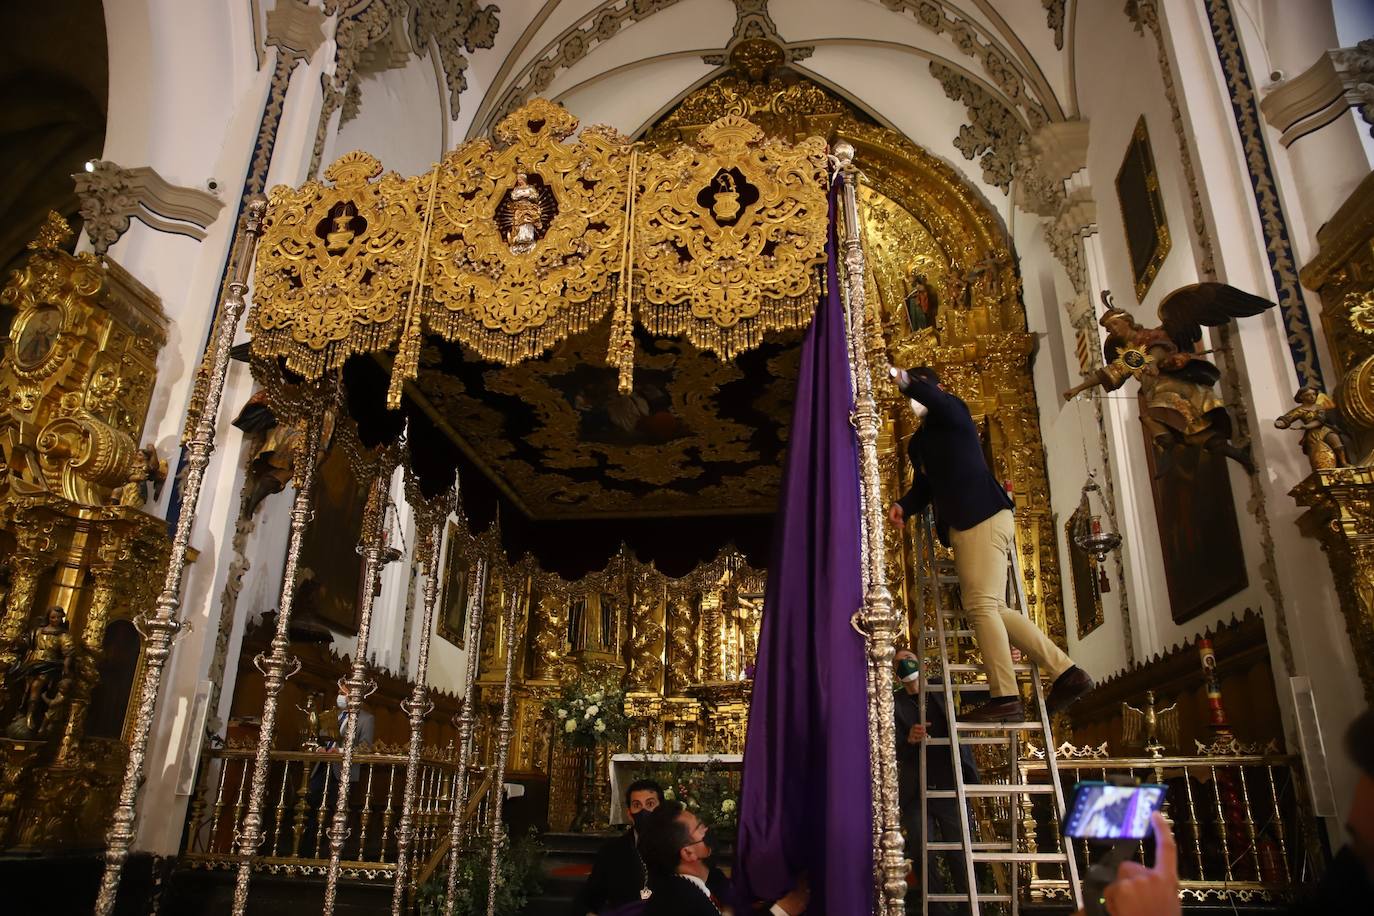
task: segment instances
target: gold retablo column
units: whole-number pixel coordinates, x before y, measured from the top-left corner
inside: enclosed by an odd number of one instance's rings
[[[262,809],[267,785],[269,757],[274,741],[279,694],[288,676],[287,668],[293,659],[288,655],[289,629],[295,597],[300,554],[304,535],[312,516],[313,491],[321,449],[322,423],[318,415],[310,413],[299,451],[294,457],[295,493],[290,514],[287,555],[282,577],[276,624],[270,652],[265,659],[260,655],[253,661],[264,676],[264,702],[252,775],[248,806],[239,840],[239,861],[233,898],[233,916],[242,916],[246,911],[253,857],[262,839]]]
[[[872,682],[885,677],[891,669],[899,623],[886,581],[883,535],[884,515],[878,450],[879,420],[865,345],[866,298],[864,256],[861,243],[857,207],[857,170],[853,162],[854,148],[842,142],[833,150],[839,163],[844,222],[843,260],[852,376],[856,394],[854,419],[860,446],[860,472],[862,507],[865,598],[860,618],[867,636]],[[873,851],[882,882],[879,911],[890,916],[904,916],[907,866],[904,856],[895,778],[896,768],[892,692],[871,682],[869,710],[869,734],[876,737],[878,780],[874,784],[873,817],[881,823],[879,848]]]
[[[124,864],[134,835],[135,808],[164,666],[180,622],[177,616],[187,554],[205,471],[214,447],[215,427],[228,369],[229,353],[244,308],[248,274],[268,201],[257,194],[246,204],[239,246],[234,256],[231,279],[220,307],[206,356],[207,374],[205,406],[186,445],[186,465],[181,506],[172,543],[163,590],[156,601],[154,613],[146,623],[147,635],[144,652],[144,671],[120,796],[108,833],[105,867],[95,909],[96,916],[109,916],[113,911]]]

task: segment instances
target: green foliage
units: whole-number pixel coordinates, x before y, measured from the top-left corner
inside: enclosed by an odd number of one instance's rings
[[[657,781],[664,787],[665,799],[680,801],[721,835],[733,836],[738,824],[741,772],[736,768],[727,768],[711,761],[694,763],[670,760],[665,762],[651,764],[642,776]]]
[[[499,854],[495,913],[499,916],[519,916],[531,897],[541,891],[539,880],[543,849],[532,830],[527,836],[505,844]],[[455,916],[485,916],[487,909],[490,866],[490,851],[488,847],[479,846],[459,856],[454,911]],[[445,868],[439,868],[432,878],[418,888],[416,900],[419,916],[439,916],[444,910],[447,875]]]
[[[552,721],[555,734],[569,745],[593,749],[600,744],[623,745],[628,731],[628,721],[625,715],[623,691],[613,683],[601,683],[585,678],[563,685],[558,697],[545,704],[545,715]]]

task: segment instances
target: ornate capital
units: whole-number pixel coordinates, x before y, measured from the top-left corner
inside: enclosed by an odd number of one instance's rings
[[[97,255],[103,255],[128,229],[132,217],[159,231],[189,236],[199,241],[205,237],[205,229],[215,220],[224,204],[219,198],[201,189],[171,185],[150,167],[124,168],[110,161],[98,160],[87,163],[86,171],[73,174],[85,229]]]
[[[1318,130],[1335,120],[1347,108],[1356,108],[1374,135],[1374,37],[1360,42],[1355,47],[1324,51],[1308,69],[1275,85],[1266,92],[1260,104],[1265,120],[1281,133],[1280,142],[1286,147],[1301,137]]]

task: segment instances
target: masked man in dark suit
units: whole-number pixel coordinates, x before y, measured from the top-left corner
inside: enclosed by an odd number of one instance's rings
[[[663,802],[663,790],[657,782],[644,779],[630,783],[625,793],[626,813],[631,825],[623,834],[608,841],[598,851],[591,873],[574,901],[572,916],[602,916],[643,898],[649,885],[647,868],[638,850],[640,827],[654,810]]]
[[[1094,688],[1093,680],[1024,615],[1007,607],[1008,553],[1013,545],[1013,502],[988,467],[969,408],[958,396],[945,392],[934,370],[921,366],[908,372],[894,370],[898,386],[925,420],[909,442],[909,456],[916,474],[911,490],[890,508],[889,519],[898,526],[933,503],[939,540],[952,548],[965,614],[974,631],[985,662],[991,700],[959,718],[965,722],[1005,722],[1026,720],[1014,673],[1009,642],[1028,655],[1054,683],[1046,702],[1052,714],[1065,708]]]
[[[651,872],[651,893],[644,916],[717,916],[735,913],[733,896],[728,879],[716,868],[710,865],[713,843],[709,827],[696,815],[678,802],[665,802],[645,821],[640,850]],[[803,882],[799,886],[777,901],[766,911],[771,916],[797,916],[805,911],[810,894]]]

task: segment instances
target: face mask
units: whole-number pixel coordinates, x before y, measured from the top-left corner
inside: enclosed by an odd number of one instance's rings
[[[631,816],[635,830],[642,833],[645,826],[652,811],[645,809],[635,812]]]
[[[342,710],[347,708],[347,696],[341,693],[336,696],[336,706]]]
[[[898,661],[896,668],[899,679],[905,683],[916,679],[919,675],[919,663],[914,659],[904,657]]]

